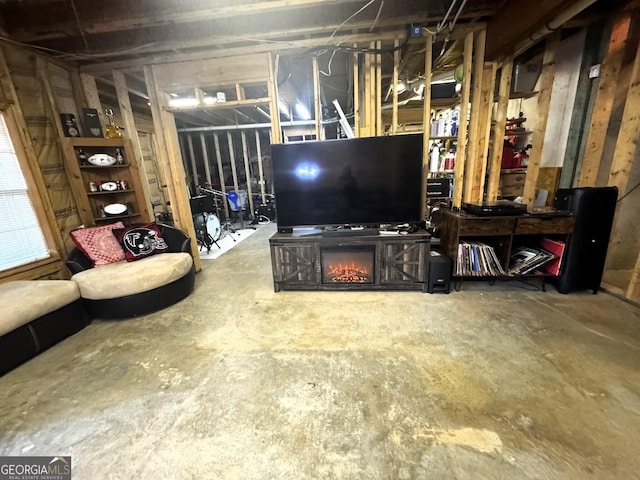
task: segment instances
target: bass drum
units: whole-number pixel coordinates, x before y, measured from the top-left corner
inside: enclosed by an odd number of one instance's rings
[[[208,233],[212,236],[213,240],[216,241],[220,239],[222,231],[220,220],[218,218],[215,214],[208,214],[207,217],[207,229]]]
[[[218,218],[215,214],[198,214],[193,217],[197,239],[206,245],[218,240],[222,234],[221,224]],[[213,240],[204,237],[207,235]]]

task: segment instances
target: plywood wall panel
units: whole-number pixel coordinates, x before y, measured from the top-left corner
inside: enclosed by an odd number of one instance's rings
[[[66,174],[57,137],[56,128],[49,115],[43,91],[36,74],[36,55],[27,55],[21,50],[6,48],[5,53],[16,91],[42,174],[49,198],[53,207],[57,225],[67,250],[74,247],[69,235],[70,231],[78,227],[81,223]],[[57,66],[52,77],[56,87],[53,92],[65,106],[71,107],[69,100],[73,101],[73,93],[69,76],[60,71]]]
[[[229,58],[220,58],[155,65],[154,68],[156,72],[159,90],[169,93],[181,89],[191,89],[195,87],[202,88],[215,86],[230,85],[238,83],[255,83],[268,80],[269,76],[268,57],[263,54],[247,55]]]

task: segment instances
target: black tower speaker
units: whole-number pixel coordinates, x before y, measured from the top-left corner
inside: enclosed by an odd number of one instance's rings
[[[575,224],[573,233],[564,253],[560,274],[557,278],[557,288],[560,293],[568,293],[575,290],[591,289],[595,295],[600,286],[604,268],[609,240],[616,206],[618,191],[617,187],[583,187],[568,189],[559,189],[554,199],[554,208],[571,211],[575,217]]]
[[[450,258],[436,251],[431,250],[429,261],[428,282],[427,289],[428,293],[437,293],[435,292],[449,293],[450,289],[452,263]]]

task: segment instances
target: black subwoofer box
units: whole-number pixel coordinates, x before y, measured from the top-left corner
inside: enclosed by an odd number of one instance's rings
[[[603,274],[609,240],[613,222],[617,199],[618,191],[617,187],[581,187],[568,189],[559,189],[554,198],[554,207],[559,210],[567,210],[573,213],[575,220],[574,229],[563,256],[560,275],[556,278],[557,288],[560,293],[569,293],[576,290],[593,290],[594,295],[598,291]]]
[[[449,293],[450,289],[452,263],[450,258],[435,250],[430,252],[428,279],[428,284],[427,289],[428,293]]]

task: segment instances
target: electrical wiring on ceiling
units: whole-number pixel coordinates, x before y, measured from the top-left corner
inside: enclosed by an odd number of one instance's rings
[[[83,29],[81,24],[74,0],[70,0],[75,19],[78,26],[78,28],[82,37],[86,50],[89,51],[89,46]]]
[[[467,0],[462,0],[462,1],[452,21],[449,23],[447,33],[444,39],[442,48],[439,57],[443,55],[446,49],[447,43],[448,45],[450,35],[459,17],[467,2]],[[435,32],[426,27],[422,28],[434,36],[439,34],[446,28],[446,23],[454,8],[458,1],[459,0],[453,0],[447,12],[442,20],[437,24]]]

